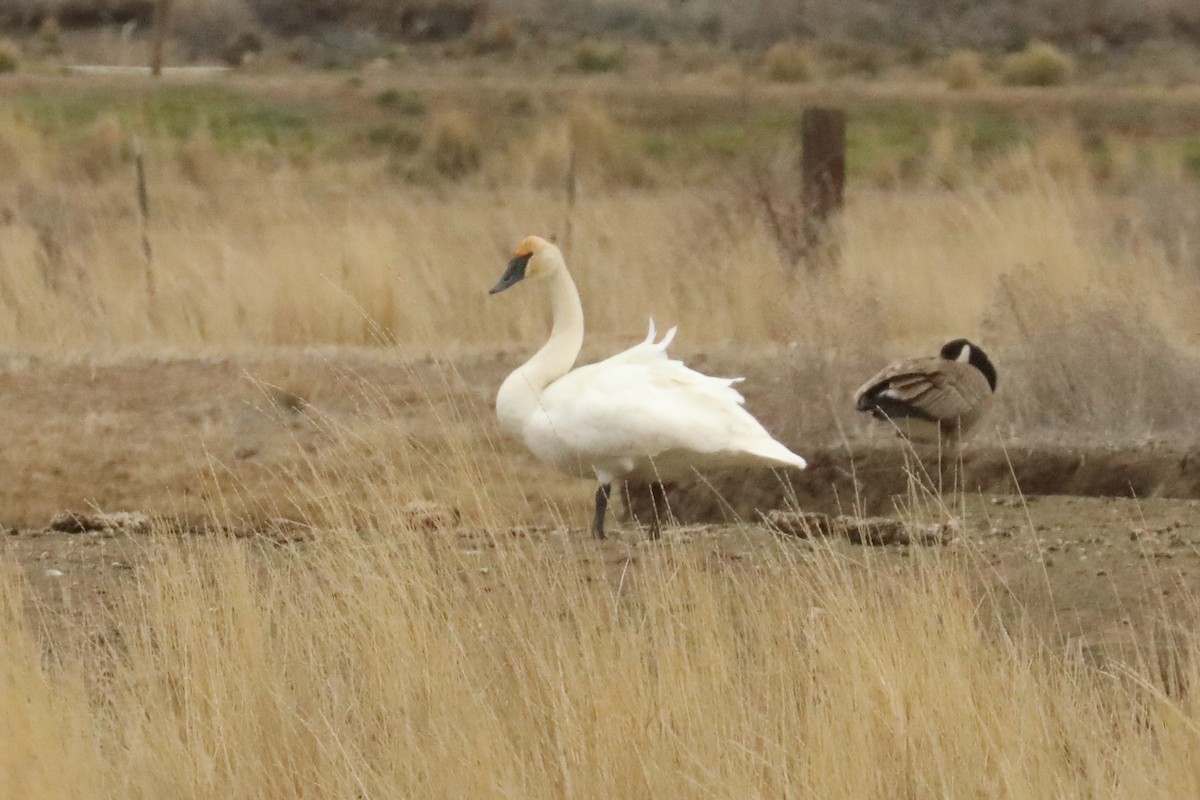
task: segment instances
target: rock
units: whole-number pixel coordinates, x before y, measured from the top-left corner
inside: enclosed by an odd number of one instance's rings
[[[814,512],[772,510],[761,516],[764,522],[781,533],[801,538],[824,537],[832,534],[830,515]]]
[[[131,534],[143,534],[151,531],[151,521],[148,516],[139,512],[68,512],[56,514],[49,523],[49,530],[67,533],[80,533],[110,531],[119,531]]]
[[[907,524],[902,520],[891,517],[859,517],[844,515],[833,517],[819,513],[775,510],[762,516],[768,525],[785,534],[802,538],[841,536],[855,544],[872,545],[943,544],[955,538],[959,532],[959,523],[955,521],[926,524]]]
[[[905,525],[901,520],[889,517],[861,517],[839,516],[835,521],[835,527],[843,531],[847,539],[853,543],[873,545],[910,544],[911,540]]]
[[[251,444],[244,444],[235,448],[233,455],[236,460],[245,460],[253,457],[261,451],[258,446]]]
[[[44,571],[44,576],[52,578],[58,578],[63,576],[65,574],[60,570],[51,568]]]
[[[453,527],[460,521],[459,511],[455,508],[431,501],[413,501],[406,504],[399,509],[400,518],[410,527],[428,530],[434,530]]]

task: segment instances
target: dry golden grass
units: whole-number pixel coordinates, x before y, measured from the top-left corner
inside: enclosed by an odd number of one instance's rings
[[[583,101],[556,117],[548,111],[534,135],[486,156],[476,176],[459,183],[399,182],[382,161],[371,159],[314,160],[217,146],[202,129],[181,145],[148,142],[152,292],[148,286],[127,141],[117,118],[103,115],[76,140],[52,141],[17,118],[0,127],[0,156],[11,178],[0,187],[10,217],[0,229],[0,342],[23,351],[61,356],[141,350],[187,352],[283,345],[396,344],[409,354],[494,350],[525,352],[546,335],[545,307],[532,289],[493,299],[486,294],[514,241],[528,232],[570,236],[568,258],[583,295],[592,355],[640,338],[649,318],[681,328],[680,351],[735,344],[769,355],[787,348],[779,368],[792,392],[774,402],[805,410],[788,428],[798,435],[828,429],[830,404],[841,405],[866,363],[932,350],[955,335],[983,341],[1003,366],[1002,423],[1010,431],[1053,430],[1138,437],[1194,428],[1181,405],[1193,390],[1196,283],[1187,270],[1197,259],[1184,219],[1096,186],[1092,158],[1073,124],[1046,125],[1032,142],[980,163],[954,124],[937,129],[921,162],[890,165],[886,154],[851,185],[840,229],[840,270],[812,275],[785,261],[738,163],[695,191],[646,161],[632,132]],[[482,139],[464,112],[434,114],[454,153]],[[1118,147],[1105,171],[1118,186],[1135,187],[1145,179]],[[1077,341],[1077,350],[1046,355],[1046,330]],[[578,202],[568,210],[564,187],[573,150]],[[793,192],[793,176],[785,164],[775,191]],[[1111,394],[1112,380],[1129,387],[1136,403]],[[1187,206],[1186,176],[1169,184]],[[1108,383],[1095,375],[1095,364],[1106,364]]]
[[[566,230],[565,174],[572,140],[580,178],[569,259],[582,293],[591,334],[609,342],[637,337],[650,317],[681,326],[683,343],[702,345],[734,340],[755,345],[863,341],[900,349],[955,333],[978,335],[998,301],[998,279],[1019,274],[1061,299],[1104,296],[1145,302],[1156,325],[1192,330],[1186,307],[1196,287],[1172,271],[1157,240],[1119,237],[1127,213],[1094,186],[1076,132],[1058,129],[980,169],[951,132],[927,163],[930,185],[908,183],[899,191],[852,185],[842,228],[842,270],[831,277],[806,277],[782,262],[750,192],[734,176],[714,179],[704,192],[672,186],[632,192],[618,187],[652,179],[619,131],[589,106],[580,106],[567,123],[531,140],[528,151],[501,153],[484,166],[481,179],[461,185],[422,186],[398,182],[375,160],[298,163],[221,151],[201,132],[177,149],[148,149],[154,296],[147,295],[132,170],[116,120],[103,116],[71,149],[53,149],[20,123],[0,129],[0,158],[13,168],[1,189],[11,218],[0,230],[5,269],[0,277],[0,340],[11,347],[54,352],[141,347],[201,348],[239,346],[397,342],[416,350],[479,346],[529,346],[545,333],[545,320],[535,299],[487,298],[486,292],[513,241],[530,232],[559,236]],[[446,168],[460,169],[468,122],[453,114]]]
[[[982,55],[975,51],[966,49],[961,49],[953,52],[948,55],[943,66],[943,76],[948,88],[956,90],[969,90],[978,88],[985,78],[984,68]]]
[[[357,425],[298,410],[323,390],[308,374],[261,375],[263,400],[335,452],[288,463],[297,493],[278,504],[320,531],[293,546],[151,536],[136,575],[94,609],[59,596],[74,623],[38,629],[27,612],[37,602],[12,563],[0,568],[0,787],[30,797],[762,796],[919,797],[1188,796],[1198,782],[1195,654],[1186,643],[1107,670],[1038,644],[976,602],[958,561],[929,555],[900,570],[850,562],[829,549],[757,544],[753,558],[731,563],[695,541],[648,548],[594,547],[561,535],[512,536],[513,521],[574,516],[587,501],[493,442],[480,398],[437,405],[437,426],[387,413],[459,392],[452,365],[441,365],[412,397],[363,400]],[[742,348],[779,359],[773,403],[796,419],[791,429],[831,431],[862,364],[925,351],[958,334],[982,341],[1002,366],[1000,437],[1035,429],[1132,435],[1192,428],[1196,283],[1180,267],[1194,257],[1189,239],[1149,231],[1142,206],[1098,189],[1077,132],[1065,125],[984,164],[947,131],[928,159],[852,185],[839,232],[840,270],[816,275],[784,262],[749,190],[734,175],[712,176],[700,187],[656,180],[628,133],[589,103],[575,104],[518,147],[484,152],[461,183],[398,181],[384,158],[315,159],[265,148],[222,149],[202,132],[181,146],[148,140],[153,292],[149,289],[122,121],[104,116],[74,141],[53,141],[15,115],[1,120],[0,343],[21,353],[70,359],[146,351],[205,352],[297,345],[395,343],[409,353],[524,352],[546,335],[545,311],[532,289],[487,299],[512,243],[524,233],[564,234],[570,212],[569,260],[582,292],[593,354],[641,337],[648,316],[681,327],[680,348]],[[402,507],[415,496],[453,502],[475,539],[471,547],[415,524]],[[204,496],[214,522],[236,523],[243,504],[215,458]],[[438,106],[435,121],[457,145],[487,140],[468,118]],[[577,153],[578,202],[568,211],[563,191],[571,148]]]
[[[851,563],[825,548],[761,545],[749,560],[727,562],[706,547],[683,544],[624,552],[481,533],[478,548],[457,548],[439,531],[417,531],[379,504],[379,528],[362,528],[344,507],[342,522],[305,545],[279,548],[218,540],[148,539],[138,576],[102,609],[78,609],[79,629],[56,634],[50,651],[22,614],[28,598],[11,564],[0,575],[0,777],[8,791],[31,797],[439,797],[976,796],[1021,798],[1187,796],[1197,779],[1197,723],[1195,659],[1189,650],[1147,650],[1127,666],[1100,669],[998,630],[967,592],[951,562],[930,556],[901,569]]]

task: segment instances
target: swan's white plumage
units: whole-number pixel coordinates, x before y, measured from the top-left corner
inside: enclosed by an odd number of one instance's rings
[[[551,291],[555,327],[547,344],[504,382],[497,397],[497,413],[505,430],[520,438],[538,458],[579,476],[594,475],[604,484],[623,477],[662,481],[696,468],[730,466],[764,461],[803,468],[806,461],[775,440],[743,407],[744,398],[732,385],[741,380],[706,376],[669,357],[666,350],[677,330],[673,328],[658,342],[652,319],[646,340],[601,362],[571,370],[582,340],[583,324],[577,293],[555,246],[531,236],[532,246],[539,276],[554,276]]]
[[[564,470],[583,475],[596,474],[603,484],[614,478],[640,478],[648,480],[668,478],[692,467],[733,465],[761,459],[804,468],[804,460],[773,439],[743,407],[744,398],[732,385],[741,380],[706,376],[667,356],[667,348],[676,331],[673,327],[661,341],[655,342],[653,321],[647,340],[606,360],[571,371],[549,385],[541,396],[539,409],[525,420],[521,436],[534,455]]]

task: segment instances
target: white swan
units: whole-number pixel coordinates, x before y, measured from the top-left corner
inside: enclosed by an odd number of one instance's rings
[[[641,479],[654,483],[684,474],[694,468],[734,466],[762,462],[805,468],[805,460],[772,438],[755,418],[742,407],[743,398],[731,385],[742,379],[710,378],[667,356],[666,350],[675,333],[674,327],[657,343],[653,321],[645,341],[608,359],[572,370],[583,342],[583,314],[578,293],[558,247],[535,235],[522,240],[500,281],[490,291],[493,295],[527,278],[546,283],[551,297],[553,324],[549,340],[533,357],[507,377],[499,389],[495,409],[504,432],[522,440],[537,458],[573,475],[595,476],[599,482],[592,533],[603,539],[606,510],[614,479]],[[652,522],[651,537],[658,536],[657,518]]]

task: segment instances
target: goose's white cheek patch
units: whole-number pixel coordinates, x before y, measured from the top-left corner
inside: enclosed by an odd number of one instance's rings
[[[968,345],[964,345],[962,350],[956,360],[961,363],[965,363],[969,362],[971,353],[971,347]]]

